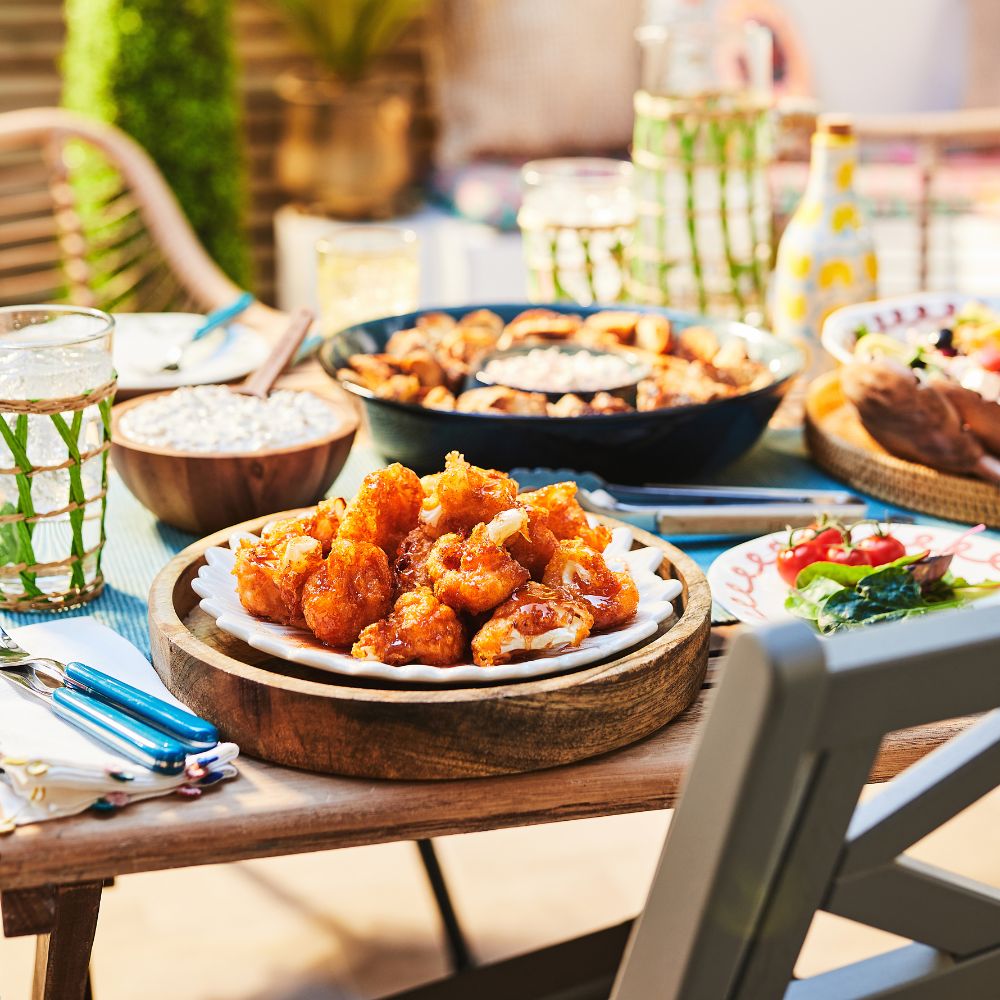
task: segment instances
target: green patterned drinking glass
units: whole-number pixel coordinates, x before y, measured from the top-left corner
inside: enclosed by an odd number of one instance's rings
[[[0,307],[0,609],[20,611],[54,611],[82,603],[97,595],[102,587],[101,556],[104,543],[110,415],[116,383],[112,360],[113,318],[99,310],[53,305]]]
[[[772,256],[771,208],[765,169],[770,159],[771,39],[767,30],[755,24],[738,29],[722,28],[707,20],[694,19],[640,28],[637,33],[642,49],[642,88],[636,93],[633,150],[637,220],[630,252],[628,289],[632,300],[757,321],[763,318],[766,285]]]
[[[569,301],[584,305],[619,301],[625,294],[625,253],[632,234],[635,215],[631,186],[632,165],[624,160],[582,157],[531,161],[522,168],[523,198],[518,220],[522,235],[529,282],[528,293],[531,302]]]

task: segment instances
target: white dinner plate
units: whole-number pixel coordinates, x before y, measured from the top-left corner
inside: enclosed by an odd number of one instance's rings
[[[731,548],[715,559],[707,575],[713,599],[740,621],[753,625],[784,622],[795,619],[785,610],[784,603],[790,589],[778,572],[776,562],[777,553],[787,543],[788,531],[780,531],[757,538]],[[951,572],[972,582],[988,579],[1000,580],[1000,543],[978,534],[965,537],[958,545],[951,567]],[[924,525],[893,524],[886,525],[911,554],[926,550],[938,552],[948,549],[964,532]],[[995,606],[1000,600],[1000,593],[974,601],[969,607]],[[853,532],[853,537],[859,539],[875,532],[875,525],[862,525]]]
[[[268,344],[258,332],[238,323],[232,323],[205,338],[191,354],[190,360],[181,371],[154,371],[166,359],[168,347],[186,343],[205,320],[204,315],[189,313],[119,313],[114,315],[115,325],[113,357],[118,376],[119,389],[127,391],[143,391],[164,390],[186,385],[221,383],[239,379],[256,370],[268,355]]]
[[[851,364],[857,339],[857,329],[864,326],[869,331],[905,340],[911,327],[925,327],[929,330],[950,325],[951,318],[968,302],[981,302],[992,310],[1000,312],[1000,298],[947,292],[920,292],[854,304],[833,311],[824,321],[821,340],[824,348],[842,364]]]
[[[253,535],[233,535],[228,548],[214,547],[207,550],[206,561],[191,586],[202,599],[199,606],[215,619],[218,628],[273,656],[333,673],[401,682],[444,684],[471,684],[524,679],[560,673],[613,656],[657,634],[673,615],[672,601],[682,592],[679,581],[662,579],[656,572],[664,556],[661,550],[649,547],[631,550],[632,534],[628,529],[616,527],[606,553],[623,556],[641,597],[634,620],[618,628],[589,636],[579,647],[493,667],[482,667],[469,663],[446,667],[418,664],[394,666],[375,661],[358,659],[325,646],[308,630],[271,623],[252,616],[240,603],[233,574],[234,550],[240,538]]]

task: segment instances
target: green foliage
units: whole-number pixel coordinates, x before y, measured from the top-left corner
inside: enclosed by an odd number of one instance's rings
[[[364,76],[374,59],[384,52],[398,37],[406,26],[426,6],[426,0],[273,0],[302,40],[334,76],[345,82],[355,82]]]
[[[67,39],[63,62],[64,82],[63,103],[68,107],[116,124],[143,146],[158,165],[209,253],[235,281],[245,287],[249,278],[249,262],[243,226],[244,180],[229,0],[66,0]],[[108,171],[91,171],[92,201],[97,201],[109,190]]]

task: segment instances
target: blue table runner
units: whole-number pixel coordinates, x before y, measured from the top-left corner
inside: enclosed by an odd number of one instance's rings
[[[133,498],[116,475],[111,476],[107,520],[108,539],[103,560],[106,582],[104,592],[91,603],[58,614],[65,617],[92,615],[124,636],[148,657],[150,648],[147,621],[147,596],[154,577],[170,559],[198,537],[160,523]],[[712,481],[724,484],[802,488],[836,488],[842,485],[816,468],[808,459],[798,430],[770,430],[754,450]],[[356,445],[330,494],[352,497],[365,474],[385,464],[371,446]],[[668,538],[686,552],[705,570],[718,555],[739,540],[732,538],[700,538]],[[868,515],[874,517],[910,512],[870,498]],[[3,621],[12,625],[29,624],[54,616],[39,614],[7,614]],[[539,470],[522,479],[522,486],[533,487],[555,480],[551,473]],[[960,528],[965,527],[916,514],[918,522]],[[667,466],[655,476],[660,482],[670,482],[673,477]],[[1000,532],[990,531],[987,535],[1000,541]]]

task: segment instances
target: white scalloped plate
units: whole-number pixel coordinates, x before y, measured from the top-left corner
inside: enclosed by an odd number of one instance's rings
[[[485,683],[538,677],[560,673],[613,656],[654,636],[673,614],[672,601],[682,592],[679,581],[662,579],[656,572],[664,556],[660,550],[648,547],[631,550],[632,534],[625,528],[616,528],[606,553],[623,557],[640,593],[636,617],[626,625],[588,637],[579,647],[563,652],[543,654],[525,660],[486,668],[469,663],[446,667],[418,664],[394,666],[375,661],[357,659],[329,648],[304,629],[270,623],[250,615],[240,604],[232,571],[234,563],[233,550],[241,537],[255,538],[251,535],[234,535],[229,541],[229,548],[215,547],[206,550],[206,562],[191,586],[202,599],[199,606],[214,618],[218,627],[255,648],[282,659],[334,673],[399,682],[414,682],[440,684]]]

